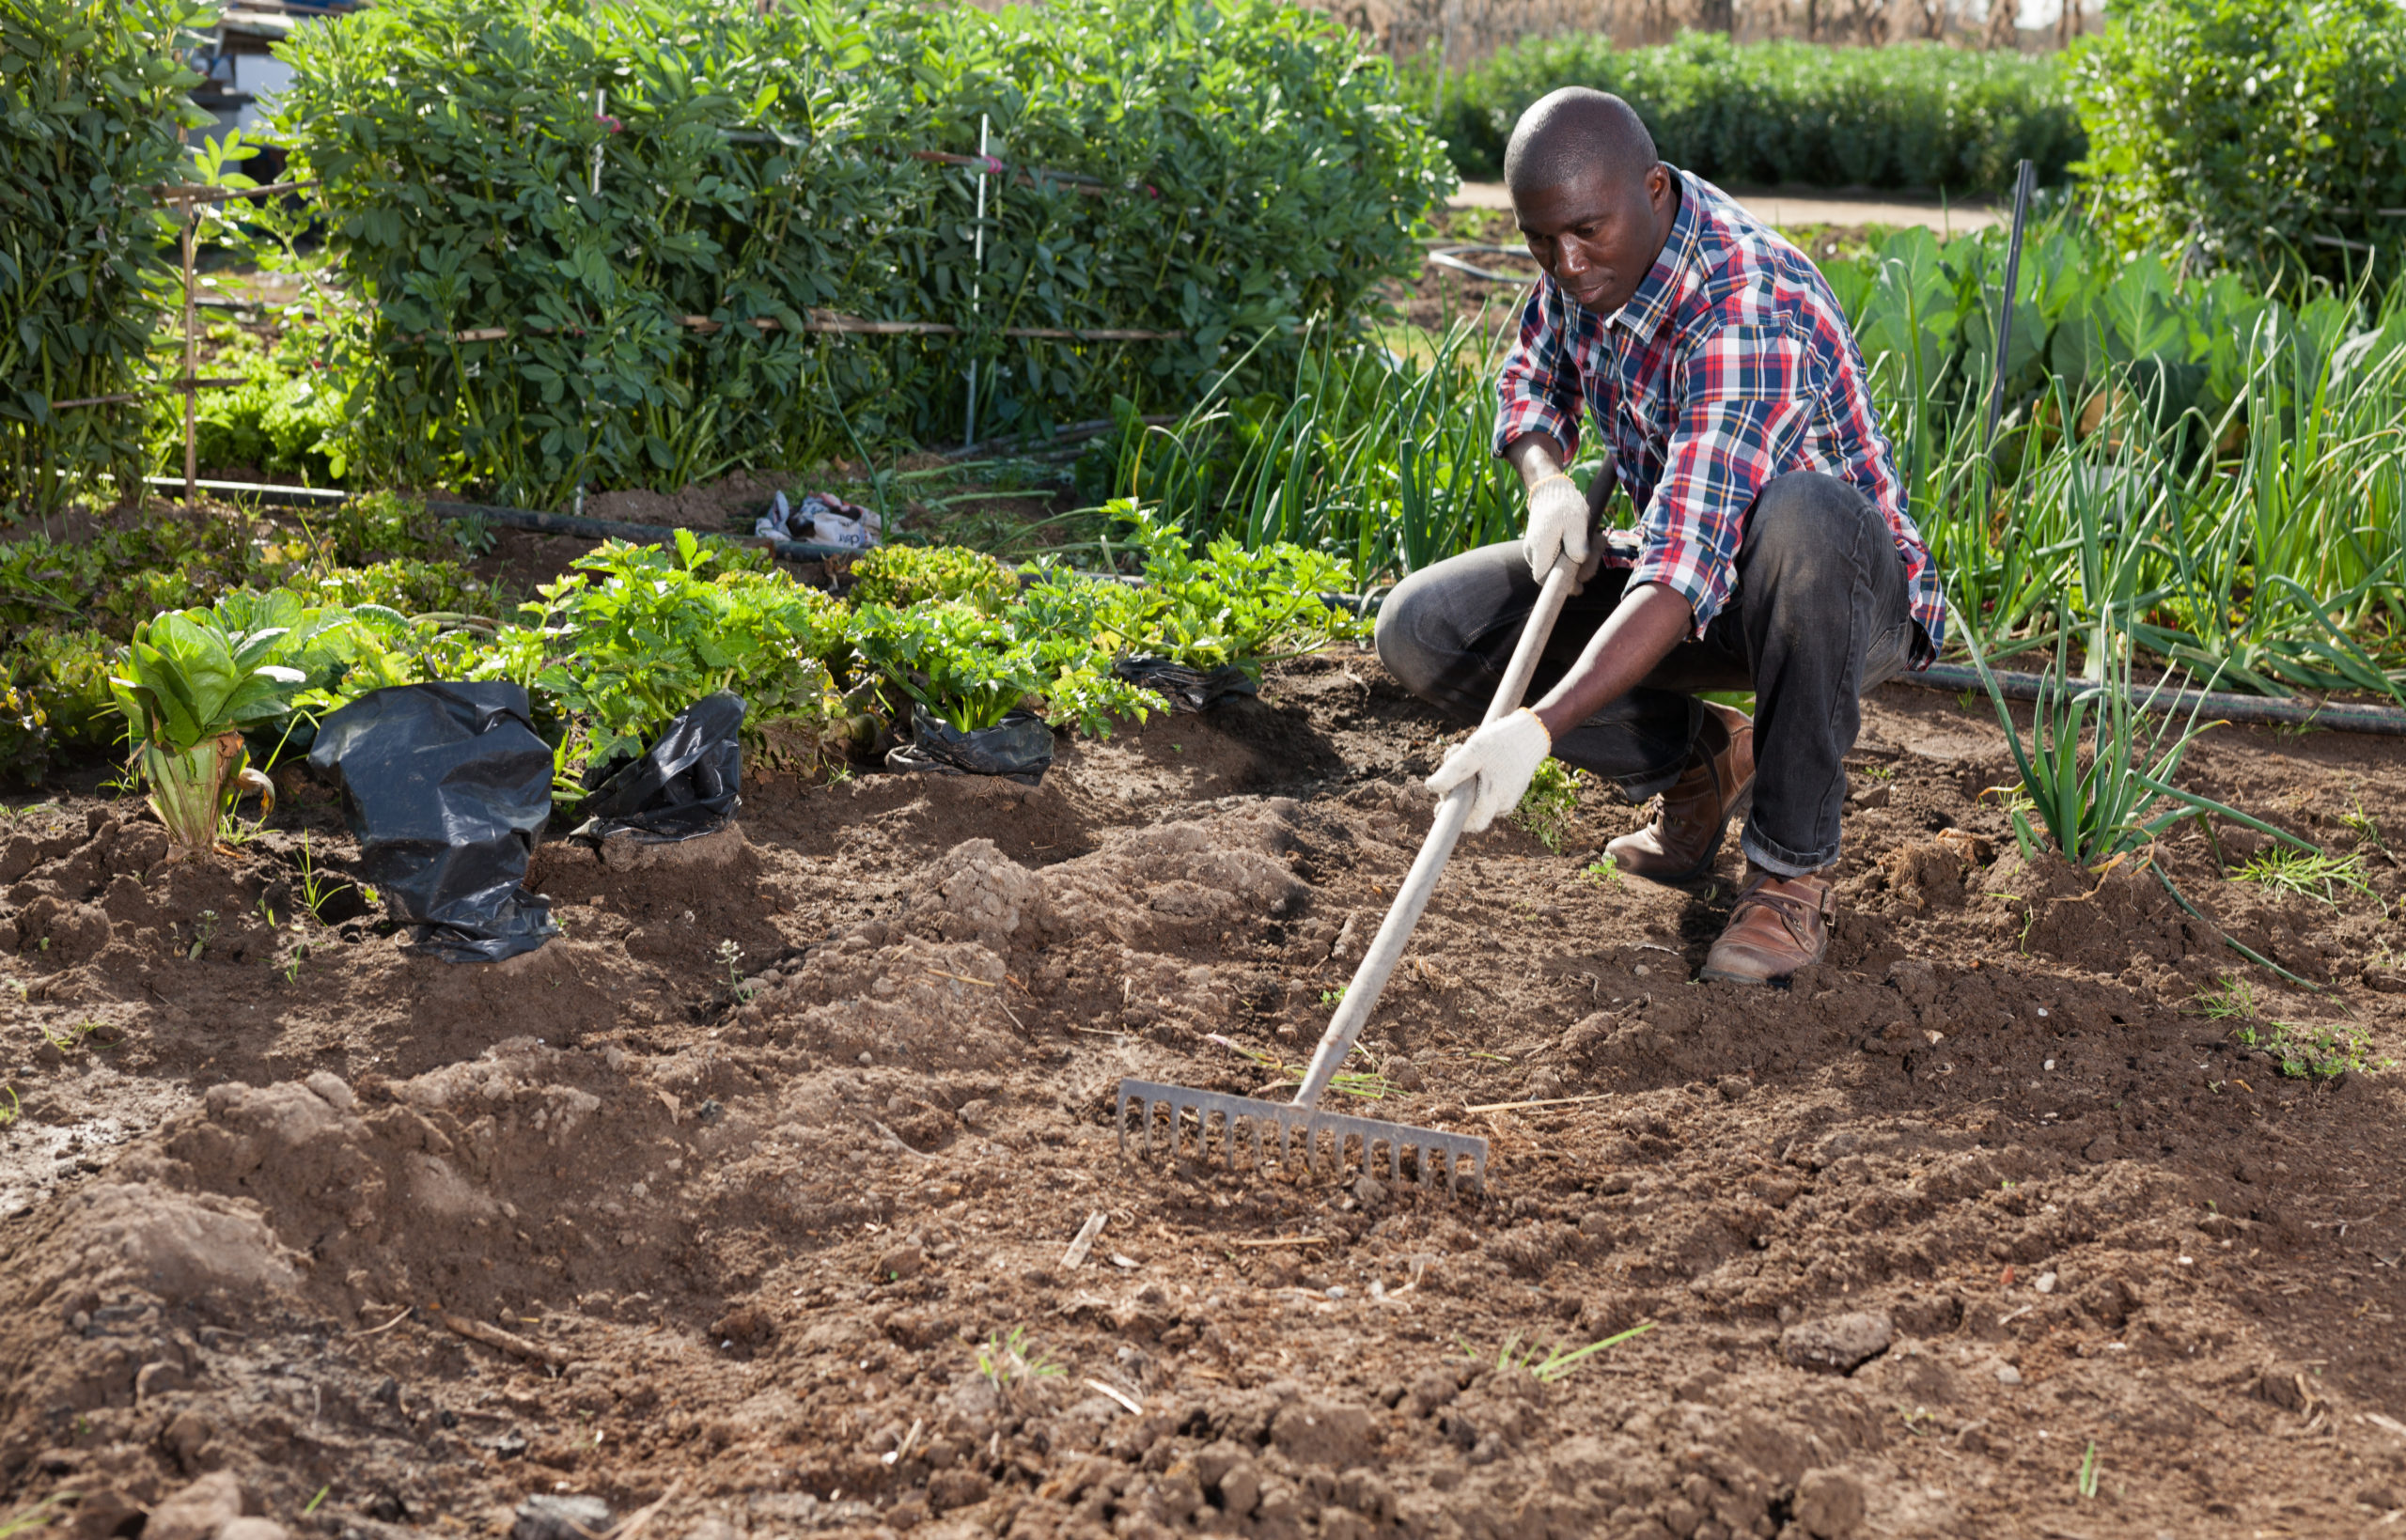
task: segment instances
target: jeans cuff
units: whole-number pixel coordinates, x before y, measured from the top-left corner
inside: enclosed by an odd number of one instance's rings
[[[1741,848],[1743,854],[1756,864],[1781,877],[1793,878],[1814,874],[1834,863],[1840,854],[1839,843],[1835,840],[1818,854],[1801,854],[1764,837],[1751,817],[1742,832]]]
[[[1687,760],[1683,757],[1668,769],[1641,776],[1621,778],[1612,782],[1628,805],[1639,805],[1672,787],[1685,771]]]

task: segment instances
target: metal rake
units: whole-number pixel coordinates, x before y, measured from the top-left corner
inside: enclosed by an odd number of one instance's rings
[[[1120,1150],[1127,1152],[1130,1105],[1142,1104],[1145,1150],[1165,1147],[1176,1158],[1192,1135],[1197,1156],[1210,1159],[1215,1128],[1224,1161],[1233,1170],[1240,1143],[1249,1143],[1257,1170],[1266,1164],[1266,1129],[1275,1126],[1280,1165],[1289,1165],[1295,1140],[1302,1139],[1305,1170],[1340,1172],[1356,1159],[1366,1171],[1383,1145],[1390,1176],[1400,1177],[1403,1149],[1414,1148],[1420,1183],[1430,1187],[1442,1164],[1449,1190],[1459,1190],[1461,1159],[1468,1157],[1478,1183],[1484,1183],[1488,1146],[1485,1138],[1320,1111],[1317,1103],[1353,1046],[1398,960],[1466,822],[1476,783],[1465,783],[1441,801],[1428,834],[1392,906],[1346,989],[1291,1103],[1134,1080],[1120,1081],[1115,1113]],[[1492,723],[1518,709],[1550,634],[1576,579],[1576,565],[1560,560],[1547,576],[1484,721]],[[1157,1144],[1156,1133],[1165,1109],[1167,1127]]]

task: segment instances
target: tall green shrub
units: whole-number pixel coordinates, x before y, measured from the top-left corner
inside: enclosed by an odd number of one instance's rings
[[[1664,159],[1711,179],[1734,185],[1790,183],[1991,193],[2009,186],[2018,159],[2033,159],[2043,180],[2058,180],[2081,151],[2081,135],[2055,60],[1915,43],[1879,48],[1839,48],[1783,40],[1736,45],[1721,35],[1697,33],[1661,46],[1622,50],[1597,34],[1529,39],[1487,59],[1449,89],[1437,124],[1457,167],[1467,177],[1500,177],[1503,151],[1519,115],[1541,95],[1567,86],[1589,86],[1624,96],[1645,119]]]
[[[1355,306],[1372,282],[1412,261],[1411,224],[1450,179],[1437,144],[1396,107],[1390,69],[1333,22],[1270,0],[1078,0],[1001,10],[813,0],[763,8],[750,0],[389,0],[299,36],[280,122],[320,183],[347,287],[369,306],[349,359],[355,444],[371,472],[419,481],[472,482],[542,506],[578,485],[669,487],[740,463],[794,462],[887,443],[960,437],[966,369],[979,364],[980,433],[1089,416],[1117,394],[1146,404],[1180,398],[1257,334]],[[982,272],[976,259],[975,177],[912,152],[974,153],[982,114],[1011,177],[992,179]],[[968,327],[961,337],[837,337],[796,329],[812,311]],[[1006,327],[1182,331],[1168,342],[1005,339]],[[1070,172],[1025,184],[1016,167]]]
[[[171,232],[149,190],[180,179],[178,129],[208,123],[186,94],[199,78],[176,59],[174,50],[205,11],[181,0],[0,0],[0,507],[46,513],[106,471],[123,478],[142,471],[141,410],[121,404],[56,410],[52,403],[133,393],[153,382],[147,345],[161,311],[172,297],[162,244]]]
[[[2110,10],[2105,33],[2075,54],[2071,80],[2091,148],[2081,172],[2093,185],[2100,208],[2126,249],[2197,242],[2213,259],[2346,280],[2387,257],[2406,238],[2406,167],[2399,136],[2406,124],[2406,13],[2386,0],[2138,0]]]

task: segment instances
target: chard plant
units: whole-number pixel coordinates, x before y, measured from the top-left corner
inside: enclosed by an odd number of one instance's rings
[[[338,609],[305,611],[296,597],[281,594],[230,597],[213,609],[165,613],[137,628],[124,662],[127,676],[111,677],[112,692],[129,727],[135,770],[179,855],[196,859],[211,854],[246,754],[242,730],[289,717],[294,694],[338,658],[337,633],[351,625],[348,614]]]

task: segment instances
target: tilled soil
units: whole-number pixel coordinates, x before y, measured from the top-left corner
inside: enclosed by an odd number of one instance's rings
[[[2233,1030],[2358,1030],[2372,1062],[2406,1049],[2388,910],[2406,883],[2385,842],[2406,834],[2406,756],[2378,740],[2217,731],[2191,758],[2192,784],[2341,851],[2363,854],[2374,892],[2329,903],[2223,879],[2259,837],[2186,827],[2153,857],[2214,921],[2186,915],[2139,862],[2090,878],[2021,855],[1989,788],[2010,777],[2001,734],[1943,695],[1892,687],[1866,709],[1834,956],[1781,991],[1689,983],[1727,908],[1733,865],[1693,893],[1614,879],[1594,854],[1643,816],[1590,791],[1558,853],[1515,827],[1465,841],[1364,1045],[1391,1094],[1345,1110],[1488,1135],[1486,1181],[1454,1192],[1123,1157],[1110,1121],[1122,1075],[1248,1092],[1305,1059],[1428,822],[1420,775],[1452,735],[1357,652],[1288,666],[1258,700],[1066,747],[1043,786],[866,773],[836,785],[752,784],[737,831],[609,865],[567,842],[540,847],[529,883],[555,898],[567,936],[508,964],[457,967],[412,956],[340,875],[354,851],[330,799],[298,786],[268,829],[212,868],[163,864],[164,834],[137,804],[82,795],[15,816],[0,832],[1,1073],[22,1108],[0,1148],[0,1516],[39,1502],[80,1536],[202,1540],[237,1509],[325,1535],[506,1532],[530,1497],[599,1499],[560,1511],[591,1532],[709,1540],[798,1533],[1726,1536],[2400,1534],[2406,1471],[2398,1075],[2289,1080]],[[2227,934],[2332,991],[2311,992],[2237,957]],[[1640,1333],[1543,1374],[1545,1353]],[[528,1508],[523,1540],[579,1532]]]

